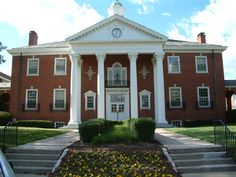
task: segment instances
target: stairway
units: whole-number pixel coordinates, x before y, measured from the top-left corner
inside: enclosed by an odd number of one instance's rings
[[[197,147],[185,146],[182,148],[169,148],[168,151],[173,161],[176,166],[178,172],[183,173],[192,173],[205,172],[232,171],[236,171],[236,165],[231,157],[227,157],[227,153],[219,146],[201,146]]]
[[[61,152],[61,150],[33,149],[32,149],[13,148],[8,150],[6,154],[5,154],[9,162],[13,163],[14,172],[16,173],[41,174],[46,174],[50,172],[52,170],[60,156]]]

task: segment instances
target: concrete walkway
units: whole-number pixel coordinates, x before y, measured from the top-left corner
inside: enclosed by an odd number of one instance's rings
[[[199,147],[216,147],[217,145],[204,141],[194,138],[189,137],[184,135],[177,134],[166,130],[167,129],[161,129],[159,128],[155,130],[155,139],[158,141],[163,145],[169,150],[177,149],[181,149]],[[182,174],[183,177],[236,177],[236,171],[228,172],[229,171],[225,171],[223,172],[216,172],[192,173]]]
[[[76,141],[80,140],[79,139],[79,136],[78,131],[74,130],[73,130],[69,132],[68,133],[45,139],[22,145],[17,146],[15,149],[28,150],[26,149],[39,150],[37,149],[43,150],[41,149],[50,150],[62,150],[70,145]],[[44,175],[26,174],[16,174],[16,177],[47,177]]]

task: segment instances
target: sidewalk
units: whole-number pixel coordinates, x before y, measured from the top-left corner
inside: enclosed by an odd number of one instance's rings
[[[41,140],[36,141],[31,143],[23,144],[25,145],[20,145],[12,149],[28,150],[26,149],[29,149],[36,150],[36,151],[40,149],[41,151],[42,149],[49,150],[53,150],[57,151],[59,150],[63,151],[63,149],[75,142],[79,140],[79,136],[78,131],[73,130],[65,134],[60,135],[53,137]],[[16,177],[47,177],[44,175],[26,174],[16,174]]]
[[[178,134],[168,131],[165,129],[164,129],[159,128],[155,130],[155,137],[153,137],[168,149],[168,150],[172,149],[179,149],[201,147],[214,147],[218,145],[204,141],[194,138],[193,138],[183,135]],[[235,172],[231,171],[226,171],[222,172],[212,172],[196,173],[192,173],[182,174],[183,177],[236,177],[236,170]]]

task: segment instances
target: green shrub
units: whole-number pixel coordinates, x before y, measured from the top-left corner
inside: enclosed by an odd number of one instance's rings
[[[108,122],[106,123],[107,120],[103,119],[92,119],[87,121],[86,121],[79,125],[79,131],[81,140],[85,143],[87,143],[91,142],[92,138],[96,136],[104,131],[112,125]]]
[[[228,123],[236,123],[236,110],[229,110],[231,111],[226,111],[225,114],[226,119]]]
[[[6,112],[0,111],[0,126],[5,126],[8,122],[12,121],[12,117],[10,113],[8,112]]]
[[[17,123],[18,121],[18,126],[27,127],[31,127],[46,128],[54,128],[54,122],[49,120],[18,120]]]
[[[117,144],[121,143],[125,144],[129,144],[137,141],[137,137],[134,131],[131,131],[127,125],[115,125],[115,126],[105,131],[97,136],[94,137],[91,142],[92,142],[92,145],[100,146],[106,144]]]
[[[137,136],[137,138],[141,141],[153,141],[153,139],[155,128],[155,121],[153,119],[149,118],[137,118],[139,119],[135,120],[135,129]]]

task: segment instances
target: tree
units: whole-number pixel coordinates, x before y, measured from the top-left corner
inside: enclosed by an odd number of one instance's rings
[[[1,51],[6,50],[7,47],[5,45],[4,47],[1,41],[0,44],[0,52],[3,52]],[[6,61],[4,58],[4,56],[0,54],[0,64],[7,62]]]

